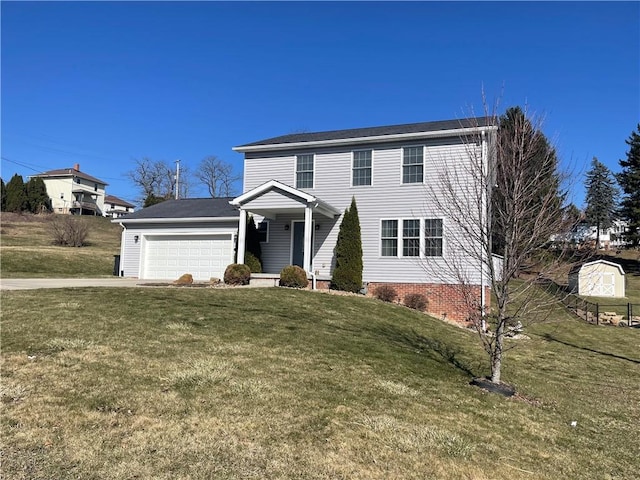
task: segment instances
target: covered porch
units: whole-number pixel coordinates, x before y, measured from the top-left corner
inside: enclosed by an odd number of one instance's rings
[[[237,263],[244,263],[246,236],[246,212],[263,217],[268,223],[268,240],[263,247],[263,271],[274,274],[286,265],[299,265],[311,276],[314,272],[314,245],[323,244],[327,239],[341,213],[338,209],[310,194],[281,183],[274,179],[253,189],[229,202],[240,209],[240,214],[238,234]],[[323,266],[328,271],[326,261]]]

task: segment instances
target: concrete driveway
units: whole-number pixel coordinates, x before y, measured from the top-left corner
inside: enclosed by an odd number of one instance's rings
[[[137,279],[115,277],[110,278],[43,278],[21,279],[0,279],[0,290],[19,290],[42,289],[58,288],[81,287],[133,287],[145,285],[145,282]]]

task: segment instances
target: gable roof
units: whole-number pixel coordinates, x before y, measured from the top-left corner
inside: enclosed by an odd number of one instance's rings
[[[386,141],[400,138],[430,134],[431,136],[460,134],[460,130],[482,128],[488,127],[493,129],[497,128],[493,119],[485,117],[472,117],[468,118],[449,120],[384,126],[317,132],[289,134],[245,144],[232,149],[236,151],[264,150],[259,147],[273,146],[288,147],[322,143],[326,144],[345,143],[356,140],[371,141]]]
[[[621,265],[617,263],[601,259],[597,260],[576,265],[571,268],[569,273],[572,274],[578,273],[580,271],[585,267],[593,265],[606,265],[611,266],[617,268],[621,275],[626,275]]]
[[[104,201],[104,203],[114,204],[115,205],[127,207],[131,207],[131,208],[135,207],[134,205],[113,195],[106,195]]]
[[[64,177],[76,177],[84,179],[90,182],[97,183],[107,186],[109,184],[97,178],[80,171],[73,168],[65,168],[63,169],[59,169],[51,170],[34,175],[30,176],[33,177],[49,178]]]
[[[170,199],[134,212],[127,215],[121,219],[113,220],[114,223],[124,223],[175,222],[179,220],[185,221],[198,222],[222,220],[230,220],[239,218],[239,210],[229,204],[233,197],[224,197],[222,198],[200,198]]]

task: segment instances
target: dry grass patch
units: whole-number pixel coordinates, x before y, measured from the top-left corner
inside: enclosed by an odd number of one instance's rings
[[[117,289],[92,289],[2,292],[2,411],[0,417],[4,476],[14,479],[56,478],[241,479],[376,479],[403,478],[483,479],[634,478],[637,461],[639,411],[627,408],[640,394],[638,335],[623,335],[622,329],[599,328],[568,320],[540,327],[508,357],[504,374],[527,400],[505,399],[468,385],[472,376],[484,374],[484,357],[471,333],[404,308],[368,299],[275,289]]]

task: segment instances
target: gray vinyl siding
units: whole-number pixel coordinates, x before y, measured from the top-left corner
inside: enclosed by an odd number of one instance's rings
[[[363,278],[365,282],[395,282],[458,283],[448,272],[447,263],[455,262],[464,266],[468,281],[478,284],[480,268],[449,247],[452,242],[447,240],[450,235],[459,240],[462,236],[448,217],[448,212],[439,211],[430,197],[438,192],[438,175],[445,164],[464,162],[468,155],[468,146],[453,138],[440,142],[432,140],[425,142],[416,141],[371,147],[358,145],[348,148],[319,149],[312,152],[287,152],[284,156],[247,154],[245,161],[245,192],[273,179],[294,187],[295,153],[315,153],[315,181],[313,189],[305,190],[342,212],[348,207],[355,195],[361,225],[363,252]],[[418,259],[381,257],[380,252],[380,228],[382,219],[408,219],[412,218],[443,218],[445,227],[444,256]],[[279,215],[270,225],[270,243],[263,245],[263,267],[266,272],[276,273],[290,261],[290,230],[284,230],[284,225],[295,217]],[[341,219],[331,219],[315,214],[314,219],[320,226],[316,232],[313,268],[322,276],[331,276],[334,260],[334,250]],[[425,145],[424,182],[436,186],[432,189],[424,184],[402,184],[402,146]],[[372,186],[351,186],[352,164],[351,151],[364,148],[372,150]],[[464,168],[455,171],[464,176]],[[302,211],[296,219],[303,219]],[[474,153],[479,153],[479,146]]]
[[[123,231],[121,243],[121,250],[120,271],[123,271],[123,277],[141,278],[141,254],[144,236],[156,236],[182,234],[185,235],[191,234],[200,235],[231,232],[237,236],[238,223],[233,221],[224,222],[214,222],[205,224],[199,223],[190,223],[186,222],[169,226],[159,223],[154,224],[150,223],[142,225],[132,225],[128,227]],[[137,244],[134,238],[138,234],[139,240]]]
[[[245,208],[250,211],[252,208],[257,209],[269,207],[283,208],[300,207],[305,205],[299,201],[299,199],[286,192],[277,189],[274,191],[270,191],[246,203]]]

